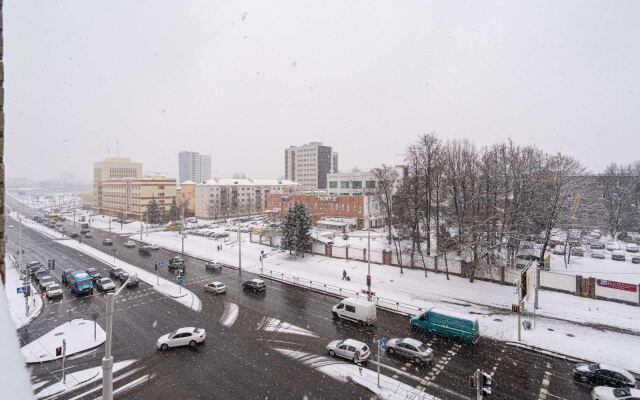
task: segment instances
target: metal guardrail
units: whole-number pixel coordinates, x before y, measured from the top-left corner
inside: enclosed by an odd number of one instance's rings
[[[347,297],[368,298],[367,294],[320,282],[298,277],[285,273],[268,269],[263,269],[260,275],[292,284],[319,292],[334,295],[345,298]],[[428,309],[390,299],[374,296],[373,295],[372,300],[379,308],[406,315],[413,315],[420,314]]]

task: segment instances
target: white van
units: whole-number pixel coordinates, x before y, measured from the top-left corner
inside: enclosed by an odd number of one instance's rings
[[[334,318],[342,318],[356,322],[362,325],[370,325],[376,322],[376,307],[374,303],[370,302],[365,299],[352,297],[354,298],[346,298],[332,308],[332,314]]]

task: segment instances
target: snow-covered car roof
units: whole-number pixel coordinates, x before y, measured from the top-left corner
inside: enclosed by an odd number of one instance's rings
[[[404,343],[409,344],[415,347],[419,347],[423,345],[424,344],[420,341],[412,338],[403,338],[398,341],[400,343]]]
[[[180,328],[175,331],[176,334],[188,332],[191,333],[192,333],[198,328],[192,327],[182,327],[184,328]]]
[[[358,341],[354,339],[346,339],[340,344],[344,344],[353,346],[357,348],[361,348],[365,346],[366,346],[366,344],[362,342]]]
[[[263,283],[265,282],[261,279],[259,279],[255,278],[257,279],[253,279],[250,281],[257,283]]]

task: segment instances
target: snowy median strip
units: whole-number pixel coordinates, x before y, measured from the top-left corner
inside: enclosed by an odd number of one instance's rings
[[[200,312],[202,307],[201,300],[193,292],[166,279],[162,278],[157,278],[155,274],[133,265],[118,259],[113,264],[113,256],[100,251],[88,245],[79,243],[73,240],[61,240],[59,243],[93,257],[105,263],[124,269],[127,273],[131,274],[136,273],[139,279],[153,287],[153,289],[171,298],[196,312]]]
[[[105,342],[106,338],[105,332],[99,324],[96,327],[96,335],[94,340],[94,322],[86,319],[74,319],[55,328],[39,338],[22,347],[21,351],[27,363],[35,363],[55,360],[63,356],[56,356],[56,348],[62,346],[63,340],[66,342],[66,356],[82,352],[100,345]]]
[[[314,337],[318,337],[316,334],[308,330],[278,319],[271,317],[264,317],[258,326],[258,330],[261,330],[269,332],[273,332],[290,334],[306,336]]]
[[[20,277],[20,273],[15,268],[15,263],[12,256],[5,256],[5,265],[9,267],[6,270],[6,280],[5,285],[10,314],[13,321],[17,329],[18,329],[32,321],[35,317],[39,315],[42,309],[43,303],[42,297],[36,294],[38,293],[32,283],[30,290],[32,294],[28,299],[29,303],[29,314],[25,316],[25,297],[23,293],[18,293],[16,289],[24,286],[23,281]]]

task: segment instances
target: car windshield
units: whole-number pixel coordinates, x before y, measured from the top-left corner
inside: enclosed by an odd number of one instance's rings
[[[48,286],[48,290],[52,291],[56,290],[60,290],[61,289],[59,285],[55,284],[53,284]]]
[[[631,395],[631,392],[629,388],[616,388],[614,389],[613,390],[613,395],[618,398],[620,397],[629,396]]]
[[[427,345],[423,344],[419,346],[418,349],[421,352],[425,352],[429,350],[429,347]]]

